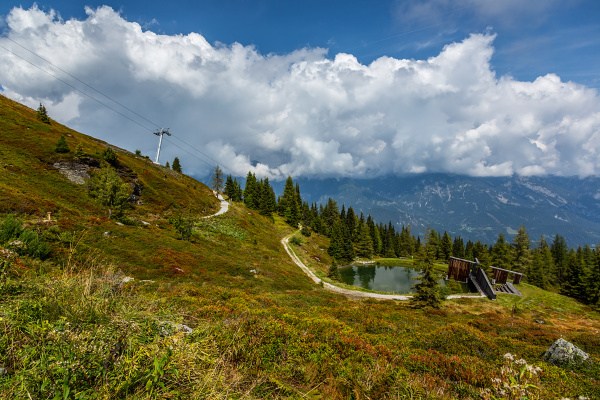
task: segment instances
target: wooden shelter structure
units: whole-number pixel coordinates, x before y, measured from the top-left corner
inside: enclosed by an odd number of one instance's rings
[[[454,257],[450,257],[448,264],[448,279],[453,279],[457,281],[463,282],[467,282],[470,274],[473,267],[477,265],[476,262],[458,258]]]
[[[506,284],[508,280],[509,274],[513,274],[513,284],[519,284],[521,281],[524,274],[519,272],[509,270],[497,267],[491,266],[492,271],[493,275],[493,279],[496,284]]]

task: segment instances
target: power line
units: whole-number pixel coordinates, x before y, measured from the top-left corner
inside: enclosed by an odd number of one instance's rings
[[[80,83],[91,89],[102,96],[118,105],[147,122],[148,122],[158,128],[160,125],[135,111],[118,101],[112,98],[101,91],[90,85],[85,82],[76,76],[58,66],[42,56],[32,50],[29,49],[18,42],[9,37],[5,38],[37,57],[41,59],[55,68],[69,76]]]
[[[0,44],[0,47],[10,53],[22,60],[66,85],[103,106],[118,114],[150,132],[153,130],[149,128],[125,114],[115,109],[93,96],[83,91],[66,81],[58,77],[52,73],[39,66],[28,60]]]
[[[155,131],[147,126],[118,110],[114,108],[97,98],[86,92],[85,92],[51,72],[18,54],[1,44],[0,47],[11,54],[43,72],[78,92],[119,115],[134,123],[150,133],[155,134]],[[81,79],[54,64],[50,61],[19,43],[10,38],[5,38],[49,64],[53,67],[107,99],[120,106],[134,115],[156,127],[160,126],[155,122],[135,111],[85,82]],[[194,154],[185,148],[176,144],[172,140],[168,140],[171,144],[180,149],[193,156],[208,166],[221,165],[227,171],[232,172],[232,170],[224,164],[218,162],[191,144],[176,136],[172,137],[177,140],[212,162],[213,165]]]

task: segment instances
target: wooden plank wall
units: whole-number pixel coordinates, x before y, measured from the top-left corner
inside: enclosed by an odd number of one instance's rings
[[[508,276],[508,271],[505,271],[497,269],[493,269],[494,280],[496,284],[504,284],[507,282]]]
[[[466,282],[469,275],[471,266],[473,263],[466,260],[457,259],[452,257],[449,259],[448,270],[448,278],[463,282]]]

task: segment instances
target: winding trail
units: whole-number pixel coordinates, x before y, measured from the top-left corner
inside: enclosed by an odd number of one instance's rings
[[[223,198],[221,194],[216,194],[217,199],[220,200],[220,209],[214,214],[213,214],[206,216],[201,217],[203,218],[211,218],[216,216],[221,215],[227,212],[229,208],[229,203]]]
[[[353,298],[372,298],[382,300],[392,300],[405,301],[409,300],[414,296],[410,295],[384,294],[360,291],[343,288],[324,281],[317,276],[311,269],[306,266],[294,252],[289,245],[289,239],[297,232],[295,232],[281,239],[281,242],[285,250],[292,260],[315,284],[320,285],[326,290]],[[228,212],[229,208],[229,203],[223,198],[221,194],[215,194],[220,201],[220,209],[214,214],[207,216],[202,218],[211,218]],[[449,295],[446,299],[471,298],[477,298],[486,297],[483,295],[462,295]]]
[[[410,295],[384,294],[377,293],[365,292],[343,288],[324,281],[314,274],[314,272],[304,264],[294,252],[289,245],[289,239],[296,233],[292,233],[281,240],[282,245],[294,263],[307,274],[315,284],[322,285],[326,290],[354,298],[373,298],[383,300],[392,300],[405,301],[409,300],[414,296]],[[486,297],[483,295],[466,295],[458,294],[456,295],[450,295],[446,297],[447,299],[470,298],[479,298]]]

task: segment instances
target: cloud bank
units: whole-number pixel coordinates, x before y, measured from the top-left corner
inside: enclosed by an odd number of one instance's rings
[[[495,35],[474,33],[460,42],[447,44],[437,56],[422,60],[382,57],[365,66],[350,54],[327,55],[327,49],[309,48],[282,55],[259,54],[253,46],[209,44],[201,34],[159,35],[127,20],[108,6],[87,10],[87,19],[63,21],[55,12],[43,12],[35,6],[30,9],[14,8],[5,19],[5,34],[0,39],[0,83],[4,94],[35,107],[42,100],[54,119],[131,150],[139,148],[151,155],[155,145],[152,124],[103,98],[61,71],[67,71],[91,86],[175,133],[160,153],[168,158],[178,154],[188,174],[205,174],[218,162],[230,174],[245,175],[248,170],[273,178],[292,176],[340,176],[369,177],[387,174],[444,172],[477,176],[536,175],[600,175],[600,97],[597,91],[571,82],[564,82],[552,72],[529,82],[496,75],[491,64]],[[145,130],[72,88],[79,88],[149,128]],[[15,42],[49,60],[53,66],[27,52]]]

